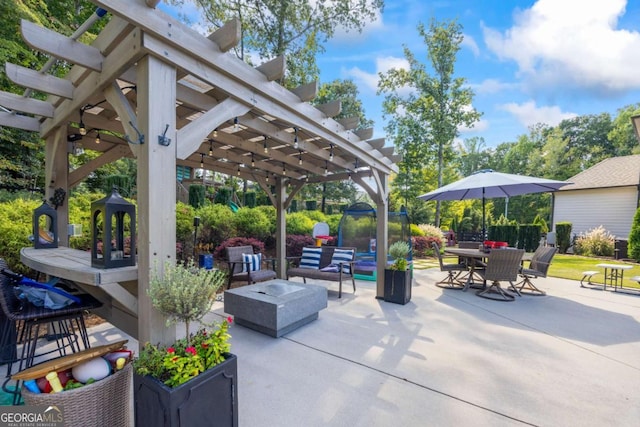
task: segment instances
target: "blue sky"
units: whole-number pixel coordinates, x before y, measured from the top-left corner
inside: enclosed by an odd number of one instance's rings
[[[487,147],[516,140],[518,136],[527,133],[528,126],[538,123],[557,125],[561,120],[579,115],[608,112],[615,116],[617,109],[640,102],[640,0],[435,0],[386,0],[383,13],[367,25],[361,34],[340,32],[325,45],[327,51],[318,58],[322,83],[337,79],[351,79],[357,84],[367,117],[375,121],[374,137],[384,137],[384,120],[382,116],[382,96],[376,95],[378,73],[406,65],[403,54],[403,46],[407,46],[421,62],[428,64],[425,44],[416,31],[419,21],[427,26],[433,17],[440,21],[455,19],[462,25],[465,38],[456,63],[455,76],[465,78],[475,93],[473,106],[484,115],[473,129],[461,129],[460,138],[483,137]],[[187,5],[181,12],[193,16],[193,9]],[[161,9],[174,13],[163,3]]]

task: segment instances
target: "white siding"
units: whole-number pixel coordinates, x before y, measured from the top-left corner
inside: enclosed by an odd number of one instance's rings
[[[572,222],[572,234],[578,235],[601,225],[617,238],[624,239],[628,238],[638,201],[638,191],[636,187],[621,187],[616,188],[581,190],[562,192],[556,192],[555,196],[553,220],[554,224],[560,222]]]

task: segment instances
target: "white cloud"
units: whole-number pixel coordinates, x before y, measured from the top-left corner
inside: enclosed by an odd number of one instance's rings
[[[625,12],[626,0],[538,0],[531,8],[515,12],[514,17],[514,26],[503,33],[487,27],[483,27],[485,43],[501,60],[514,60],[519,68],[519,74],[535,87],[550,85],[565,88],[583,88],[605,93],[622,91],[640,87],[640,56],[637,52],[640,45],[640,32],[617,29],[618,20]]]
[[[480,54],[480,50],[474,38],[468,34],[464,34],[464,36],[461,45],[470,49],[474,55],[474,56],[478,57]]]
[[[482,119],[480,119],[474,123],[473,127],[470,127],[462,126],[457,129],[461,133],[469,133],[484,132],[488,130],[489,128],[489,121]]]
[[[518,84],[501,82],[500,80],[496,79],[484,79],[481,83],[477,84],[469,84],[469,87],[477,94],[492,94],[501,92],[507,90],[517,89],[519,86]]]
[[[379,73],[385,73],[394,68],[397,69],[409,69],[409,63],[406,59],[397,57],[388,56],[386,57],[378,57],[375,61],[375,72],[371,73],[364,71],[356,66],[345,71],[347,76],[353,78],[355,82],[361,89],[364,88],[371,91],[376,92],[378,88]]]
[[[529,101],[521,104],[513,103],[504,104],[498,107],[508,112],[515,116],[516,118],[523,126],[528,127],[540,123],[546,124],[550,126],[556,126],[563,120],[577,117],[576,113],[562,112],[558,106],[544,107],[537,107],[535,101]]]

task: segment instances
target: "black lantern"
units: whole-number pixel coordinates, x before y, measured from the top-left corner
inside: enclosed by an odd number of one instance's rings
[[[91,262],[92,267],[105,269],[136,265],[136,246],[135,242],[136,228],[135,206],[122,198],[114,187],[111,195],[106,197],[91,204],[92,217],[92,239]]]
[[[57,213],[55,209],[49,205],[44,200],[42,205],[33,211],[33,228],[34,248],[38,249],[47,248],[58,248],[57,220]]]

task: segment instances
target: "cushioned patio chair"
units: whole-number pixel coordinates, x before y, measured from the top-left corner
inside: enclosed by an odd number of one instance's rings
[[[261,253],[255,254],[252,246],[246,245],[247,246],[227,247],[227,261],[229,270],[227,290],[231,288],[232,283],[237,282],[244,282],[251,284],[275,279],[277,275],[275,271],[275,259],[265,259]],[[263,267],[271,263],[271,269]]]
[[[485,289],[477,291],[476,294],[481,297],[500,301],[513,301],[515,298],[513,294],[501,288],[500,282],[509,282],[509,289],[514,290],[519,296],[519,291],[515,288],[514,283],[517,279],[521,266],[521,262],[525,251],[521,249],[497,249],[491,251],[488,257],[487,265],[484,270],[479,271],[486,281],[492,284]]]
[[[542,296],[540,295],[546,295],[546,292],[535,286],[531,279],[542,277],[547,278],[547,273],[553,257],[557,251],[557,247],[545,246],[539,246],[532,257],[528,268],[522,267],[520,273],[522,280],[515,285],[521,294]]]
[[[442,254],[440,253],[440,249],[437,243],[433,241],[432,246],[439,262],[440,270],[447,273],[447,276],[443,279],[435,283],[438,287],[449,289],[464,289],[464,281],[460,280],[460,276],[468,272],[468,266],[463,262],[455,264],[445,264],[443,261]]]

